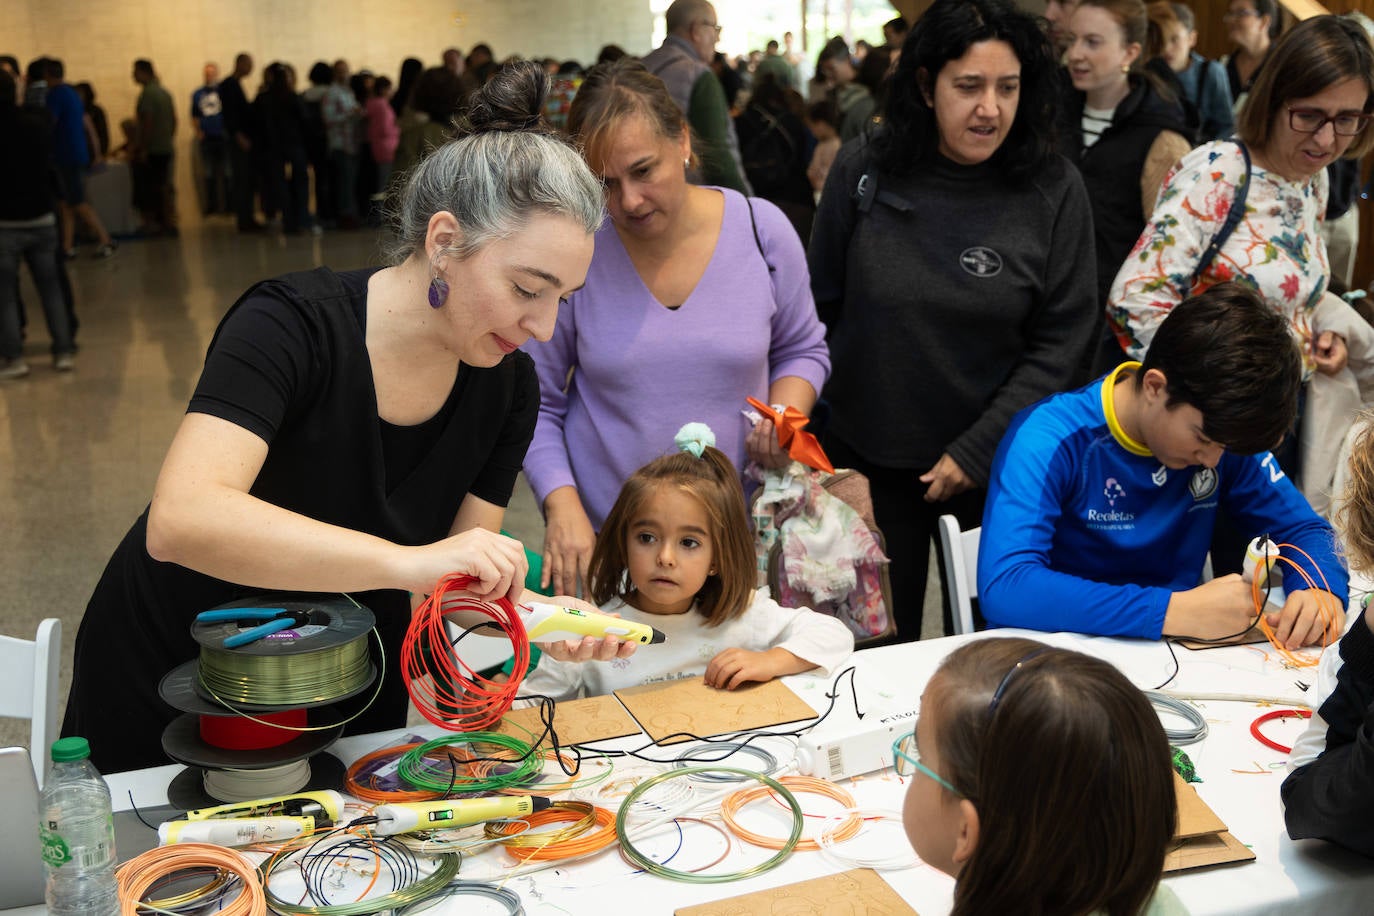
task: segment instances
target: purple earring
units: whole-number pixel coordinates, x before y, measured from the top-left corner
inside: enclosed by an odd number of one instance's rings
[[[449,286],[445,280],[441,277],[436,275],[431,281],[428,290],[428,302],[431,307],[435,309],[441,308],[444,304],[449,294]]]

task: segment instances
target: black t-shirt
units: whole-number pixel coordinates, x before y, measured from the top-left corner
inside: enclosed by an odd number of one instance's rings
[[[212,341],[189,410],[220,417],[262,437],[270,449],[250,492],[266,501],[314,519],[408,545],[430,544],[447,536],[462,499],[469,493],[497,505],[507,504],[537,419],[539,396],[532,360],[519,350],[491,369],[461,366],[446,403],[431,420],[413,427],[393,427],[379,419],[365,336],[367,282],[373,269],[337,274],[324,268],[264,282],[250,290],[226,315]],[[156,684],[167,671],[199,654],[188,632],[197,612],[262,590],[221,581],[148,556],[145,511],[113,556],[89,604],[78,635],[73,684],[64,732],[90,738],[97,767],[109,772],[165,762],[158,747],[161,730],[176,714],[157,697]],[[396,670],[399,646],[409,618],[407,593],[388,589],[352,596],[375,612],[387,659],[386,684],[377,704],[349,727],[356,732],[404,725],[406,695]]]

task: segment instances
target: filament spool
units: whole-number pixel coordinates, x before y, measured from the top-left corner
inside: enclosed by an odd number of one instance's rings
[[[269,607],[306,615],[306,624],[284,630],[232,650],[223,648],[224,640],[249,628],[232,621],[192,624],[192,636],[201,647],[198,669],[192,669],[193,684],[200,697],[230,709],[248,711],[279,710],[284,707],[307,707],[342,700],[366,690],[377,676],[369,655],[368,637],[376,623],[370,610],[336,597],[313,598],[296,595],[264,595],[227,603],[218,609]],[[180,667],[167,677],[185,677]]]
[[[330,789],[343,790],[345,767],[338,758],[329,753],[319,753],[312,757],[271,768],[260,768],[254,776],[233,768],[209,768],[194,766],[183,769],[169,784],[167,796],[170,805],[181,810],[191,810],[215,806],[227,802],[243,801],[297,792]],[[302,767],[306,767],[306,780],[303,785],[264,793],[261,789],[293,785]],[[236,798],[221,798],[213,792],[232,794],[236,786],[241,791],[254,791],[258,793]]]

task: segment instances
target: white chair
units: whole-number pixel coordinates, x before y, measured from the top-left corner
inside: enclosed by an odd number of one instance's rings
[[[942,568],[954,613],[953,621],[955,636],[974,632],[972,601],[977,597],[977,561],[981,528],[975,528],[961,532],[958,520],[952,515],[944,515],[939,518]]]
[[[40,621],[35,641],[0,635],[0,716],[31,720],[30,753],[38,783],[42,785],[47,771],[50,745],[58,736],[58,682],[61,641],[61,620],[50,618]]]

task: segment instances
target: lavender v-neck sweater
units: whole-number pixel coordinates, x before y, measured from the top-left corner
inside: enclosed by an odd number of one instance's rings
[[[767,401],[770,383],[782,377],[798,376],[820,391],[829,372],[829,356],[812,297],[804,251],[793,227],[773,204],[719,188],[726,198],[719,240],[703,276],[681,307],[673,311],[657,302],[641,280],[609,219],[599,231],[586,284],[560,311],[553,338],[545,344],[532,341],[525,347],[536,362],[542,401],[535,436],[526,456],[525,471],[540,505],[551,491],[568,484],[577,488],[594,528],[600,529],[625,480],[642,465],[673,448],[674,433],[688,421],[706,422],[714,431],[718,445],[742,470],[748,425],[741,413],[748,395]],[[758,228],[758,245],[751,228],[749,202]]]

